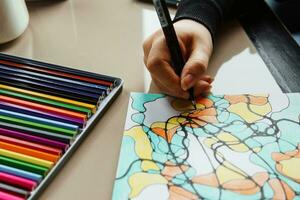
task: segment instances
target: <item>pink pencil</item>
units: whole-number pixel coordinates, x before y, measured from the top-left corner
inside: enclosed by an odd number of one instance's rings
[[[0,191],[0,199],[3,200],[24,200],[24,198],[10,194],[2,191]]]
[[[37,186],[37,183],[31,180],[27,179],[12,175],[1,172],[0,173],[0,182],[1,182],[14,185],[31,191],[33,189]]]

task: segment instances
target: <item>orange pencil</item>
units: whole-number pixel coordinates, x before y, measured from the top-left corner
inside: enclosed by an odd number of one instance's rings
[[[57,161],[60,157],[56,155],[46,153],[35,150],[20,146],[4,142],[0,141],[0,149],[3,149],[11,151],[22,154],[30,156],[41,159],[53,162],[57,162]]]
[[[0,95],[0,100],[6,102],[19,105],[24,106],[31,108],[49,112],[65,116],[69,116],[75,118],[85,121],[86,121],[87,117],[85,114],[75,112],[63,109],[45,105],[27,101],[19,99],[6,96],[2,95]]]

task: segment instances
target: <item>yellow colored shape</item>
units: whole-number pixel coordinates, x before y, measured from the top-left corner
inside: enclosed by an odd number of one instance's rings
[[[151,161],[146,160],[142,161],[141,167],[144,171],[153,170],[160,170],[160,168],[152,161]]]
[[[138,196],[142,190],[146,188],[148,186],[155,184],[167,184],[168,182],[164,177],[159,174],[152,174],[146,173],[140,172],[142,173],[137,173],[132,175],[129,179],[128,181],[131,188],[131,192],[129,195],[129,199],[134,198]]]
[[[211,146],[218,142],[219,141],[214,138],[208,138],[204,140],[204,144],[209,148],[213,147]]]
[[[259,147],[255,147],[257,148],[253,148],[252,150],[257,153],[261,151],[261,148]]]
[[[127,136],[129,136],[133,138],[135,142],[135,151],[139,158],[140,157],[142,159],[147,159],[151,160],[152,158],[152,148],[149,140],[147,136],[143,130],[141,126],[136,126],[127,131],[125,131],[124,135]]]
[[[262,117],[254,113],[257,112],[261,115],[264,115],[268,113],[268,106],[250,106],[251,110],[252,109],[254,110],[252,111],[248,109],[248,105],[245,103],[238,103],[236,104],[232,104],[228,109],[229,111],[238,115],[247,122],[250,123],[252,123],[261,119],[262,119]],[[258,107],[262,107],[263,108],[258,108]]]
[[[229,145],[231,149],[237,152],[245,152],[249,151],[249,149],[245,144],[241,143],[237,144],[231,144]]]
[[[218,134],[217,137],[219,139],[224,142],[234,142],[239,141],[239,139],[232,135],[226,132],[222,132]]]
[[[264,105],[254,105],[250,104],[250,108],[252,111],[253,112],[258,113],[260,115],[265,115],[271,112],[272,110],[271,105],[268,103]]]
[[[154,122],[151,126],[151,128],[155,127],[159,127],[160,128],[165,129],[166,123],[164,122]]]
[[[168,121],[169,123],[178,125],[179,124],[187,121],[186,118],[180,117],[174,117],[172,118]]]
[[[284,174],[289,177],[295,180],[299,180],[297,181],[300,182],[300,175],[299,171],[300,167],[300,158],[297,158],[293,157],[292,159],[280,161],[280,163],[282,166],[282,170],[283,174]]]
[[[223,184],[229,181],[236,180],[245,179],[245,176],[243,172],[239,169],[229,163],[225,161],[223,164],[225,165],[221,165],[216,169],[216,173],[218,178],[220,182],[220,184]]]
[[[167,128],[167,130],[171,129],[178,126],[180,124],[176,123],[178,124],[168,123],[166,128],[166,123],[162,122],[156,122],[152,124],[151,127],[152,128],[159,128],[163,129]]]

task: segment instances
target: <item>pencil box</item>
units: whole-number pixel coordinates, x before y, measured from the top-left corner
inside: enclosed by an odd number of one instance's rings
[[[47,186],[75,151],[114,100],[121,92],[123,84],[123,80],[119,78],[70,68],[33,60],[0,53],[0,195],[1,199],[36,199]]]

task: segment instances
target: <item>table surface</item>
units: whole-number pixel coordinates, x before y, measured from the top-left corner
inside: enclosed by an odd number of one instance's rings
[[[30,15],[30,23],[28,28],[22,36],[14,41],[0,46],[0,51],[7,53],[57,64],[99,73],[111,75],[123,78],[125,82],[123,91],[86,139],[45,191],[40,199],[53,199],[57,200],[64,199],[111,199],[125,119],[130,92],[159,92],[151,82],[151,79],[143,63],[142,41],[150,34],[159,27],[159,22],[151,5],[138,2],[134,0],[113,1],[95,0],[84,1],[80,0],[69,0],[65,1],[59,1],[32,3],[28,4]],[[281,91],[262,60],[239,24],[234,21],[225,25],[216,41],[214,53],[209,66],[209,73],[215,77],[212,91],[217,94],[266,93],[280,93]]]

